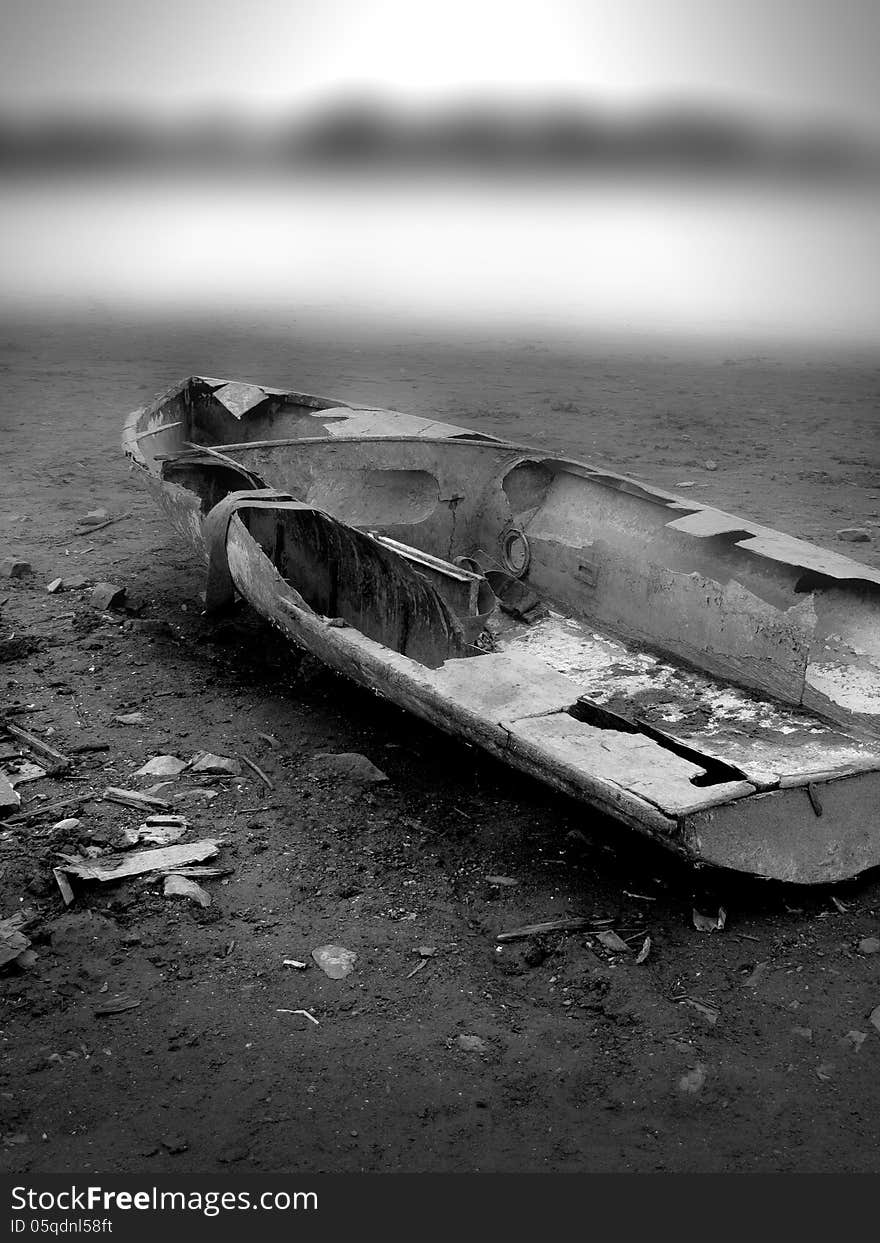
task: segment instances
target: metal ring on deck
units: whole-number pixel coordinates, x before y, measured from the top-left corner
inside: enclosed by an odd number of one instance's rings
[[[502,560],[506,569],[516,578],[521,578],[528,569],[530,561],[530,547],[527,537],[520,529],[510,526],[502,533],[501,542],[501,550]]]

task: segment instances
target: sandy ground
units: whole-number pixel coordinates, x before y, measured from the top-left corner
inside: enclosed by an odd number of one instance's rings
[[[0,830],[0,918],[30,906],[35,963],[3,970],[0,1154],[7,1172],[879,1170],[880,1036],[866,1017],[880,1002],[880,955],[859,952],[860,941],[880,934],[880,879],[876,874],[829,889],[796,890],[687,869],[630,832],[544,790],[301,659],[247,612],[216,628],[200,617],[201,576],[129,474],[118,447],[122,415],[179,377],[196,372],[259,380],[433,415],[595,459],[666,486],[690,482],[697,497],[880,564],[877,360],[827,360],[719,349],[691,359],[664,345],[568,345],[477,335],[455,343],[412,328],[393,337],[245,323],[159,323],[97,313],[86,320],[0,324],[3,551],[31,562],[33,574],[0,583],[0,684],[10,717],[76,759],[71,774],[22,786],[24,803],[79,797],[81,826],[53,832],[56,816]],[[59,851],[112,847],[142,816],[98,798],[106,785],[134,786],[133,770],[157,753],[188,757],[199,749],[252,758],[272,779],[271,792],[252,773],[212,783],[213,801],[186,794],[174,803],[200,836],[222,833],[225,877],[209,880],[210,909],[164,897],[154,878],[80,887],[66,911],[50,873]],[[496,949],[496,931],[564,914],[605,916],[637,949],[649,933],[653,948],[642,965],[577,933]],[[321,777],[313,758],[320,751],[365,753],[390,779],[367,790]],[[50,579],[73,574],[125,584],[141,615],[95,610],[85,589],[46,594]],[[359,956],[345,981],[281,965],[327,942],[345,945]],[[690,912],[728,909],[724,932],[697,932]],[[127,519],[89,535],[76,523],[99,507]],[[139,1007],[99,1018],[96,1007],[123,992]],[[846,546],[835,531],[867,526],[872,542]],[[114,714],[142,711],[143,726],[114,724]],[[165,635],[132,627],[145,618],[169,623]]]

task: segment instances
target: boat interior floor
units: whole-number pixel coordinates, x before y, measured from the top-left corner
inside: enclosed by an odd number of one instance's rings
[[[534,656],[576,684],[584,694],[570,714],[594,727],[645,734],[679,752],[713,758],[760,789],[784,787],[877,767],[880,756],[880,744],[851,735],[811,714],[703,674],[595,629],[590,623],[549,609],[531,623],[503,615],[499,623],[493,618],[491,628],[496,650]]]

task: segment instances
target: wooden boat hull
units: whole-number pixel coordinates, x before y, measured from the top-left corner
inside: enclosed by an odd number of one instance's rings
[[[221,607],[238,593],[288,637],[331,667],[438,726],[699,862],[805,884],[840,880],[880,863],[880,574],[834,554],[618,475],[442,423],[196,376],[128,417],[124,449],[172,523],[208,566],[207,606]]]

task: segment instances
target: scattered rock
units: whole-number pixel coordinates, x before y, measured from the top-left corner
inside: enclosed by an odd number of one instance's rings
[[[242,770],[239,761],[233,758],[220,756],[206,751],[198,751],[186,767],[193,773],[227,775],[240,775]]]
[[[864,955],[872,955],[880,952],[880,938],[874,937],[865,937],[859,943],[858,948],[858,952]]]
[[[840,529],[836,533],[838,539],[848,542],[869,542],[871,537],[869,531],[865,528],[852,527]]]
[[[513,877],[498,875],[490,875],[485,878],[490,885],[501,887],[515,887],[520,883]]]
[[[107,582],[99,582],[93,588],[91,594],[91,604],[100,611],[121,607],[125,598],[126,588]]]
[[[610,929],[594,933],[597,941],[606,949],[614,953],[629,953],[629,947],[626,942],[622,940],[617,933]]]
[[[698,1062],[693,1068],[680,1077],[679,1084],[679,1089],[684,1093],[692,1095],[696,1094],[702,1089],[705,1084],[707,1076],[707,1071],[705,1065]]]
[[[811,1028],[799,1026],[794,1026],[792,1029],[793,1034],[809,1043],[812,1043],[813,1037],[813,1032]]]
[[[866,1033],[856,1030],[850,1030],[841,1039],[838,1043],[845,1046],[849,1046],[854,1052],[858,1052],[864,1042],[867,1038]]]
[[[488,1052],[488,1045],[483,1039],[476,1035],[470,1034],[462,1034],[456,1037],[455,1042],[458,1048],[465,1052],[476,1053],[484,1053]]]
[[[32,573],[32,566],[28,562],[11,557],[7,557],[0,562],[0,575],[10,578],[21,578]]]
[[[339,980],[348,976],[353,969],[357,957],[356,953],[342,946],[329,944],[314,949],[311,956],[316,963],[329,978]]]
[[[708,471],[715,471],[719,468],[717,462],[711,459],[706,459],[703,463],[704,468]]]
[[[59,577],[48,583],[45,590],[50,594],[54,594],[61,590],[63,585],[63,580]]]
[[[68,817],[57,822],[51,826],[53,832],[66,833],[71,833],[78,829],[82,823],[81,819],[74,817]]]
[[[208,908],[212,901],[211,896],[195,882],[183,876],[170,875],[165,878],[163,893],[165,897],[183,897],[196,903],[203,908]]]
[[[825,1062],[819,1065],[816,1069],[815,1073],[817,1078],[823,1082],[828,1082],[833,1078],[834,1064]]]
[[[314,768],[319,772],[334,775],[349,783],[359,785],[370,785],[387,782],[388,776],[360,753],[320,753],[315,756]]]
[[[160,755],[154,757],[135,772],[134,776],[169,777],[177,776],[188,765],[185,761],[171,755]]]
[[[127,726],[141,726],[146,724],[147,720],[143,712],[131,712],[133,713],[115,715],[111,718],[111,722]]]
[[[419,946],[416,951],[419,957],[425,959],[435,957],[438,952],[436,947],[428,946]]]

